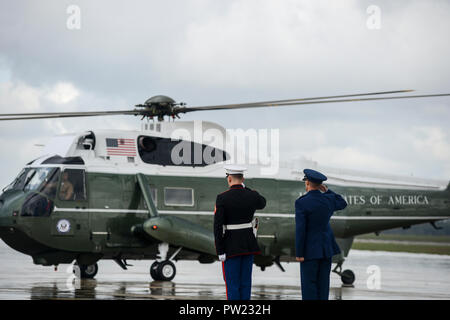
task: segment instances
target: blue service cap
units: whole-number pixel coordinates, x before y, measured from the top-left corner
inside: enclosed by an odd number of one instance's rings
[[[305,175],[303,179],[303,181],[307,180],[312,182],[315,183],[321,184],[322,182],[327,180],[327,177],[321,173],[317,171],[310,169],[304,169],[303,171]]]

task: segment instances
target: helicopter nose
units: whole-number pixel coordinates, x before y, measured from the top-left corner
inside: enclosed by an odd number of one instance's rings
[[[10,217],[8,217],[6,211],[4,207],[4,203],[3,200],[0,200],[0,227],[6,227],[8,226],[10,221]]]

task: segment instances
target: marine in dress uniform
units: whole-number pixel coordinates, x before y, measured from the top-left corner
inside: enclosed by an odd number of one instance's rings
[[[255,254],[260,254],[260,250],[254,232],[252,223],[254,216],[255,210],[262,209],[266,206],[266,199],[258,193],[244,186],[243,181],[243,172],[247,169],[237,166],[227,166],[225,169],[227,173],[227,179],[230,189],[217,196],[216,200],[214,220],[214,231],[216,250],[220,261],[222,261],[223,275],[226,286],[227,300],[250,300],[251,294],[251,289],[253,258]]]
[[[339,195],[335,193],[322,184],[323,181],[328,180],[326,176],[317,171],[309,169],[304,170],[305,177],[303,178],[307,189],[307,193],[296,200],[295,205],[296,239],[295,247],[296,249],[296,260],[301,262],[300,266],[302,298],[304,300],[328,300],[329,292],[329,286],[332,256],[341,253],[337,244],[329,222],[331,217],[335,211],[344,209],[347,205],[346,201]]]

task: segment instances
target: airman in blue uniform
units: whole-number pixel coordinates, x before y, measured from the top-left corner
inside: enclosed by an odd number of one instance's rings
[[[332,256],[341,253],[337,244],[329,222],[331,217],[335,211],[344,209],[347,205],[346,201],[339,195],[330,190],[322,182],[327,180],[326,176],[319,172],[311,169],[304,169],[304,179],[307,193],[296,200],[295,205],[296,239],[295,247],[296,249],[296,260],[300,262],[302,300],[328,300],[330,276]]]

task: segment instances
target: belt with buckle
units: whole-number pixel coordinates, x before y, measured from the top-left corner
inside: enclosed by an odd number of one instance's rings
[[[253,226],[254,225],[250,222],[248,223],[238,224],[224,225],[224,230],[237,230],[241,229],[252,228]]]

